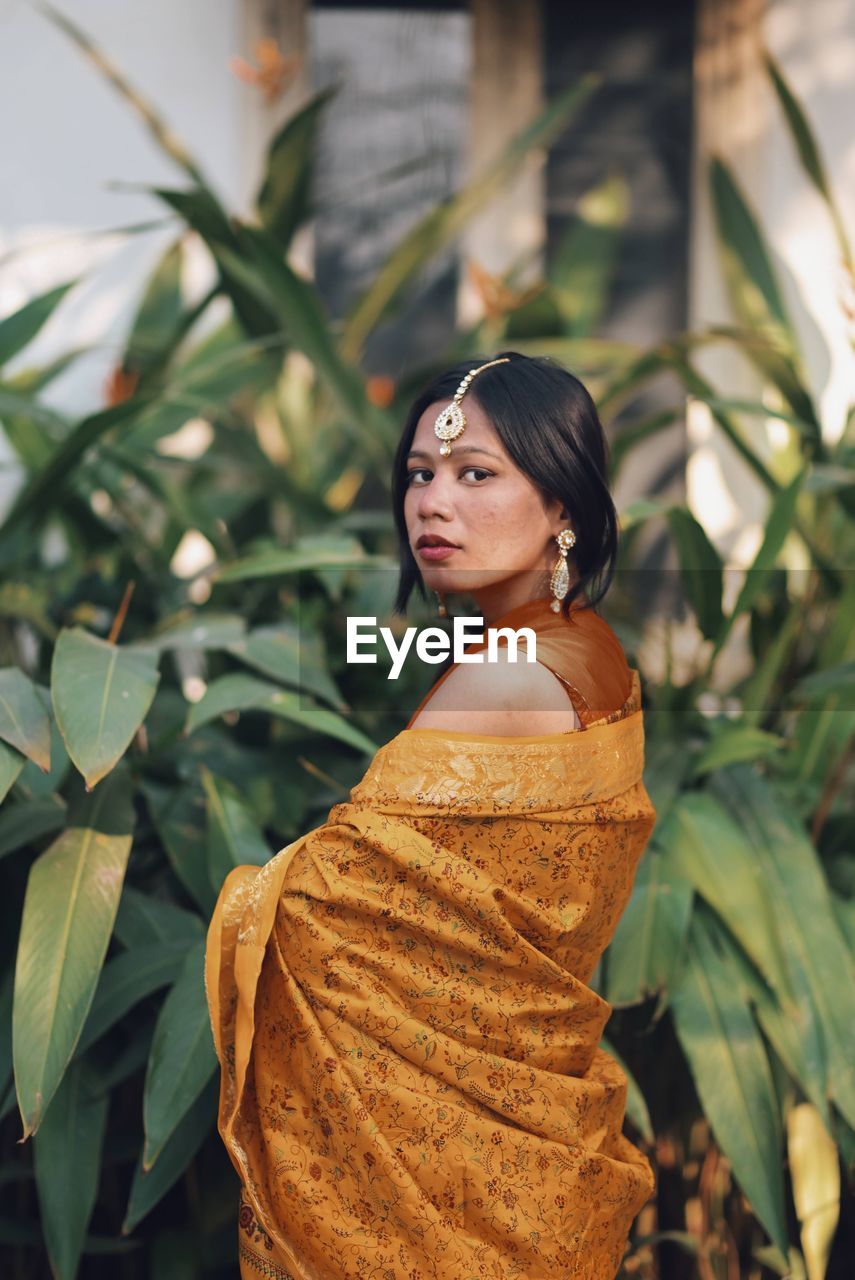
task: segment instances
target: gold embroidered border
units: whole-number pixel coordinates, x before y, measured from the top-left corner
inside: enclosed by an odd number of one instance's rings
[[[270,1260],[256,1253],[248,1247],[242,1238],[239,1242],[239,1253],[240,1259],[246,1262],[261,1274],[274,1280],[298,1280],[291,1272]]]

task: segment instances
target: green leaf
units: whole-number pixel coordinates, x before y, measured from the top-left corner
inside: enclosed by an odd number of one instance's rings
[[[738,940],[777,994],[782,1004],[792,1010],[795,993],[790,983],[787,963],[777,925],[779,910],[775,897],[776,882],[769,882],[749,840],[728,812],[728,807],[707,792],[687,791],[680,796],[665,819],[657,828],[657,838],[669,865],[697,890]],[[822,1063],[821,1040],[817,1034],[817,1064]]]
[[[701,525],[687,509],[672,505],[666,513],[680,564],[681,574],[688,598],[697,618],[698,624],[705,638],[713,640],[720,631],[724,621],[722,606],[723,572],[721,558]]]
[[[655,843],[651,843],[638,864],[631,897],[619,921],[606,953],[605,966],[607,999],[615,1007],[637,1004],[653,993],[669,991],[679,975],[692,908],[692,886],[674,870]]]
[[[284,250],[288,248],[296,230],[311,214],[311,195],[312,171],[318,125],[325,106],[339,90],[335,86],[320,91],[286,121],[274,137],[268,150],[264,179],[257,198],[257,208],[261,222]]]
[[[215,576],[218,582],[229,583],[308,570],[360,567],[377,569],[392,568],[396,564],[390,556],[368,555],[356,540],[349,540],[343,545],[335,545],[287,549],[271,547],[218,567]]]
[[[648,1109],[642,1092],[633,1076],[611,1042],[602,1036],[601,1047],[614,1058],[626,1075],[628,1087],[627,1091],[626,1114],[647,1142],[654,1142],[655,1137]]]
[[[751,565],[746,572],[744,581],[733,609],[724,622],[716,640],[714,655],[721,650],[734,622],[741,614],[750,610],[759,596],[768,584],[781,548],[795,523],[796,503],[807,473],[806,468],[796,474],[792,481],[774,496],[764,530],[763,541]]]
[[[209,879],[207,844],[205,829],[205,800],[203,788],[194,781],[186,784],[159,785],[150,781],[142,783],[140,789],[147,802],[152,819],[174,872],[205,916],[209,916],[216,901],[216,896]]]
[[[0,1099],[4,1099],[10,1084],[12,1073],[12,1013],[14,969],[10,966],[4,970],[0,984]],[[12,1099],[14,1102],[14,1085],[12,1091]]]
[[[218,892],[227,875],[234,867],[245,864],[264,866],[274,853],[236,788],[224,779],[217,777],[202,765],[201,774],[207,801],[207,829],[209,877],[214,890]]]
[[[0,803],[1,805],[24,767],[25,761],[24,757],[0,741]]]
[[[675,1030],[690,1067],[701,1104],[717,1140],[753,1210],[774,1243],[786,1254],[788,1240],[782,1170],[782,1129],[772,1076],[762,1039],[749,1012],[738,993],[726,957],[717,948],[711,926],[702,910],[694,913],[681,983],[672,994],[671,1003]]]
[[[64,828],[68,818],[66,805],[60,796],[45,798],[37,797],[31,800],[18,801],[5,806],[0,813],[0,857],[5,856],[42,837]]]
[[[33,683],[18,667],[7,667],[0,670],[0,737],[47,772],[50,768],[50,721],[44,706]]]
[[[710,161],[710,187],[718,234],[725,282],[732,308],[738,320],[747,330],[760,332],[772,345],[744,344],[743,352],[759,371],[775,385],[796,417],[813,426],[812,444],[819,449],[821,444],[820,424],[801,367],[796,333],[788,315],[763,235],[727,165],[717,156]]]
[[[803,169],[827,205],[835,227],[844,260],[853,269],[853,258],[843,218],[834,199],[831,187],[828,181],[815,137],[802,107],[790,88],[777,61],[766,51],[764,58],[767,70],[786,118]]]
[[[821,701],[832,695],[849,693],[855,683],[855,660],[850,660],[825,670],[816,671],[796,682],[790,693],[790,698],[795,701],[806,700],[813,701],[817,700]]]
[[[135,646],[121,647],[92,635],[79,626],[61,630],[54,650],[51,672],[51,689],[56,718],[72,761],[85,778],[88,790],[109,773],[124,753],[142,723],[154,697],[159,680],[157,655]]]
[[[550,292],[557,303],[563,319],[565,335],[576,338],[588,336],[596,330],[603,316],[618,259],[621,231],[625,225],[629,210],[629,189],[625,178],[616,173],[583,194],[577,202],[574,220],[559,246],[548,272]]]
[[[388,448],[393,444],[392,421],[368,402],[361,372],[343,359],[333,339],[331,326],[314,285],[298,276],[288,263],[274,240],[257,228],[241,226],[241,254],[223,248],[218,253],[218,259],[235,279],[240,280],[266,308],[272,310],[289,346],[298,349],[307,357],[343,412],[342,426],[367,457],[380,463],[387,459]]]
[[[149,1172],[144,1172],[141,1155],[135,1169],[125,1219],[121,1227],[122,1234],[129,1234],[156,1205],[174,1184],[194,1158],[207,1135],[215,1125],[219,1090],[219,1082],[215,1073],[181,1119]]]
[[[80,1057],[96,1041],[141,1000],[155,991],[174,982],[184,961],[188,948],[187,941],[173,940],[136,947],[123,952],[107,962],[102,970],[92,1005],[76,1049],[76,1057]]]
[[[165,621],[157,630],[139,642],[137,646],[162,652],[178,649],[199,650],[226,648],[241,641],[246,636],[246,622],[240,614],[193,611],[190,615]]]
[[[17,311],[0,321],[0,366],[4,365],[28,345],[41,329],[70,289],[79,281],[75,278],[61,285],[57,286],[34,298]]]
[[[694,762],[693,775],[698,777],[733,763],[751,761],[777,753],[787,746],[787,739],[751,726],[738,724],[730,725],[719,726]]]
[[[114,935],[125,948],[143,948],[155,943],[179,942],[185,947],[199,938],[203,928],[200,917],[178,906],[170,900],[158,898],[125,884],[121,898],[114,928]]]
[[[181,283],[182,248],[180,238],[167,249],[148,280],[127,341],[122,367],[125,372],[144,377],[150,370],[160,368],[162,351],[169,348],[170,341],[181,325],[183,310]]]
[[[151,397],[135,396],[119,404],[86,417],[73,427],[54,450],[48,462],[26,482],[18,494],[12,507],[3,520],[2,537],[8,540],[11,533],[18,533],[20,527],[27,529],[35,525],[49,512],[56,510],[59,499],[88,449],[116,427],[130,420],[136,420],[145,406],[151,402]]]
[[[156,188],[152,192],[177,212],[206,243],[219,269],[222,288],[231,301],[235,314],[246,333],[255,338],[272,334],[276,329],[276,318],[269,304],[259,302],[258,290],[252,281],[247,285],[247,266],[237,256],[237,272],[231,269],[230,263],[241,251],[231,220],[208,188],[199,187],[185,191]]]
[[[736,944],[727,930],[718,930],[717,937],[719,946],[727,951],[735,986],[746,1005],[752,1005],[755,1018],[789,1074],[818,1108],[825,1119],[830,1123],[829,1105],[825,1093],[825,1056],[820,1052],[819,1070],[815,1058],[815,1047],[803,1027],[803,1020],[793,1018],[789,1010],[783,1009],[772,989],[741,947]]]
[[[226,646],[228,652],[247,665],[284,684],[290,685],[329,702],[341,712],[349,709],[328,672],[323,636],[289,621],[257,628]]]
[[[96,1201],[109,1100],[107,1095],[99,1092],[95,1079],[82,1061],[70,1065],[34,1140],[34,1165],[42,1228],[53,1275],[59,1280],[75,1280],[85,1240],[87,1227]]]
[[[800,824],[790,813],[784,792],[758,776],[745,766],[732,766],[711,776],[710,786],[749,841],[774,917],[789,971],[790,986],[797,992],[801,1027],[804,1017],[820,1025],[827,1063],[826,1091],[851,1126],[855,1127],[855,961],[837,924],[829,888],[817,853]]]
[[[301,695],[242,673],[236,673],[221,677],[210,684],[202,698],[190,708],[185,733],[191,733],[206,723],[230,711],[263,711],[299,725],[308,730],[329,735],[367,753],[375,754],[378,748],[366,735],[335,713],[324,708],[308,706]]]
[[[17,1094],[26,1138],[38,1128],[70,1060],[91,1006],[115,919],[132,838],[133,810],[130,782],[125,770],[117,770],[102,789],[85,798],[69,819],[71,824],[33,864],[27,882],[16,961],[13,1024],[13,1048]]]
[[[178,978],[165,1000],[157,1021],[145,1081],[143,1107],[145,1135],[143,1167],[146,1172],[151,1169],[169,1139],[216,1069],[217,1064],[204,986],[205,940],[201,940],[189,950]]]

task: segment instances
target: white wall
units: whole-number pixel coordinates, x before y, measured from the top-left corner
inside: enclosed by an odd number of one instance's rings
[[[60,378],[45,398],[70,414],[102,407],[104,381],[121,352],[135,298],[150,268],[175,235],[177,224],[138,235],[92,235],[109,229],[166,217],[165,206],[145,192],[110,190],[113,182],[181,187],[189,184],[184,172],[164,155],[139,118],[65,34],[24,0],[0,0],[0,117],[3,121],[3,180],[0,192],[0,316],[56,283],[84,273],[86,280],[68,295],[41,336],[16,365],[42,362],[74,345],[92,345],[94,350]],[[246,102],[256,91],[237,80],[228,66],[232,55],[241,54],[243,0],[57,0],[57,6],[89,35],[181,137],[221,198],[232,208],[243,203],[240,133]],[[6,509],[15,480],[5,469],[0,475],[0,512]],[[194,293],[203,280],[190,278],[184,284]],[[0,457],[5,463],[8,446],[1,443]]]

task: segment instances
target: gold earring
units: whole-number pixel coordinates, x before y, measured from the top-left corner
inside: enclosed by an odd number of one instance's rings
[[[550,607],[556,613],[561,611],[561,604],[569,589],[569,575],[567,559],[567,553],[576,541],[576,534],[570,529],[564,529],[555,537],[561,551],[553,568],[550,581],[550,586],[553,596]]]
[[[444,597],[440,592],[434,592],[437,599],[437,608],[438,616],[443,618],[447,617],[447,612]]]

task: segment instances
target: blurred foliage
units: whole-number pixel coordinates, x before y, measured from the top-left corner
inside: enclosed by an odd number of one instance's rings
[[[326,818],[423,692],[405,672],[395,686],[340,660],[346,615],[390,616],[398,553],[384,484],[405,407],[427,376],[467,354],[503,347],[557,356],[584,379],[608,421],[664,372],[677,376],[673,407],[627,424],[613,440],[613,482],[631,454],[681,418],[687,394],[703,400],[733,449],[769,492],[763,539],[733,604],[726,603],[722,557],[687,507],[645,498],[623,511],[620,570],[633,567],[641,529],[657,523],[672,540],[701,655],[689,680],[646,679],[647,784],[659,818],[626,912],[594,980],[616,1010],[606,1043],[629,1073],[628,1116],[659,1167],[658,1231],[632,1240],[632,1268],[641,1275],[673,1274],[675,1254],[698,1255],[706,1274],[826,1275],[844,1202],[855,1156],[855,857],[852,817],[855,639],[854,405],[838,443],[828,445],[764,232],[722,158],[709,160],[710,188],[734,324],[674,336],[649,348],[598,338],[629,205],[625,181],[616,173],[586,194],[545,278],[533,287],[475,272],[485,303],[484,319],[398,383],[362,371],[365,342],[418,285],[423,270],[536,148],[547,148],[597,86],[589,76],[555,100],[481,178],[419,220],[340,323],[331,324],[316,288],[287,262],[293,234],[311,217],[315,128],[331,92],[316,96],[273,137],[252,222],[225,210],[194,160],[78,29],[61,24],[131,103],[185,174],[187,185],[153,193],[176,216],[179,232],[147,283],[105,406],[76,421],[49,407],[44,394],[79,350],[47,367],[8,371],[77,282],[69,280],[0,322],[0,419],[24,478],[0,531],[0,855],[4,860],[0,1060],[5,1192],[0,1234],[7,1276],[53,1276],[208,1277],[236,1273],[236,1180],[214,1127],[218,1081],[201,974],[206,920],[230,867],[259,863]],[[853,257],[808,123],[772,60],[768,67],[806,174],[826,203],[850,280]],[[694,351],[713,342],[731,344],[763,379],[763,402],[728,401],[695,368]],[[217,277],[205,296],[188,303],[182,285],[182,257],[191,236],[206,245]],[[751,671],[722,691],[718,662],[737,624],[750,649]],[[760,429],[770,415],[787,427],[786,444],[770,453]],[[620,629],[630,659],[644,646],[640,624],[628,616]],[[805,570],[793,576],[782,564],[784,548],[796,548]],[[703,1229],[687,1217],[691,1196],[703,1203]],[[706,1174],[694,1189],[684,1179],[700,1157]],[[229,318],[210,324],[208,309],[226,299]]]

